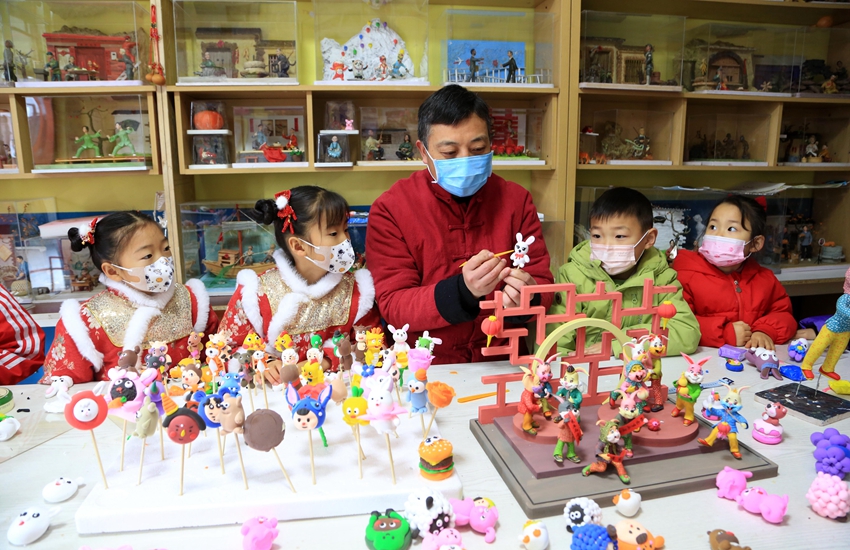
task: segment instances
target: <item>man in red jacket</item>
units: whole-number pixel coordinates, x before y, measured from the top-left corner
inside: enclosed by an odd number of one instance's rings
[[[492,173],[492,155],[490,141],[492,126],[489,107],[480,97],[460,86],[449,85],[434,93],[420,106],[417,147],[427,168],[399,181],[377,199],[371,208],[366,243],[368,265],[373,274],[379,310],[388,323],[399,326],[409,323],[412,339],[427,330],[432,337],[440,338],[443,344],[435,350],[435,363],[461,363],[485,360],[480,351],[487,339],[479,327],[485,316],[478,304],[498,289],[503,291],[503,308],[517,307],[522,286],[552,283],[553,278],[537,212],[530,195],[525,189]],[[521,269],[511,268],[505,258],[493,254],[514,249],[518,234],[525,240],[535,237],[527,252],[531,260]],[[550,296],[534,298],[548,309]]]
[[[0,286],[0,385],[11,385],[20,382],[36,371],[44,362],[45,337],[43,332],[26,310],[22,308],[18,302],[4,287]]]

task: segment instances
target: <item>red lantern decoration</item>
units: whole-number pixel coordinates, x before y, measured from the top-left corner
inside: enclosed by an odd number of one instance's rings
[[[730,425],[724,422],[717,425],[718,433],[719,437],[723,439],[728,438],[728,434],[730,433],[731,429]]]
[[[670,301],[663,301],[661,305],[658,308],[658,312],[662,319],[662,329],[666,329],[667,322],[676,315],[677,311],[675,305]]]
[[[224,119],[220,113],[210,110],[204,110],[206,111],[201,111],[195,114],[193,118],[193,122],[195,129],[204,130],[216,130],[224,128]]]
[[[492,338],[500,332],[502,328],[502,324],[495,315],[491,315],[483,321],[482,320],[481,328],[483,332],[487,335],[487,348],[490,345]]]

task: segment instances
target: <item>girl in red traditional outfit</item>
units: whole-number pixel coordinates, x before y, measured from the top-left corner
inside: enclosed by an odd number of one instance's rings
[[[187,341],[192,332],[210,334],[215,330],[219,321],[209,305],[209,297],[203,284],[197,280],[189,280],[185,286],[173,281],[174,268],[168,241],[159,225],[148,216],[136,211],[115,212],[84,227],[70,229],[68,233],[72,250],[78,252],[88,247],[94,264],[101,269],[100,282],[108,288],[81,304],[76,300],[67,300],[62,305],[53,343],[44,366],[45,375],[41,382],[49,384],[50,376],[68,375],[77,383],[108,379],[107,372],[118,363],[118,355],[123,350],[133,350],[137,345],[146,350],[151,341],[167,342],[173,364],[189,356]]]
[[[225,313],[219,331],[229,331],[231,341],[241,343],[249,332],[255,332],[267,341],[267,352],[278,355],[273,345],[284,330],[289,334],[301,360],[305,359],[311,335],[318,334],[324,343],[326,360],[334,359],[332,338],[336,330],[352,338],[354,325],[376,326],[380,319],[376,308],[374,286],[370,272],[364,268],[351,271],[356,259],[347,231],[349,207],[344,198],[338,194],[315,186],[301,186],[275,194],[275,200],[259,200],[255,206],[259,221],[267,225],[273,224],[278,247],[273,256],[277,266],[260,275],[250,270],[242,270],[237,277],[238,285]]]

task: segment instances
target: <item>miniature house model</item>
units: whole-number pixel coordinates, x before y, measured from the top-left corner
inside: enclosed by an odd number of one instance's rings
[[[581,50],[584,61],[585,72],[583,82],[601,82],[625,84],[645,84],[644,68],[645,64],[644,47],[624,45],[625,40],[618,38],[605,38],[587,37],[582,39]],[[653,80],[658,81],[660,77],[653,74]]]

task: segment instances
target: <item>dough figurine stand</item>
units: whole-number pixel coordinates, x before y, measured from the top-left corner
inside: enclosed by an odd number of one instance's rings
[[[667,336],[663,321],[673,316],[662,304],[655,305],[655,296],[673,291],[673,287],[657,287],[648,279],[644,283],[642,300],[637,307],[623,308],[621,293],[606,291],[604,283],[600,283],[593,294],[577,295],[573,284],[549,284],[522,288],[519,307],[505,310],[501,307],[502,295],[498,290],[492,300],[481,301],[481,311],[496,318],[487,324],[488,334],[505,343],[481,349],[485,356],[507,355],[511,364],[531,369],[546,362],[560,337],[569,332],[575,331],[577,352],[551,364],[552,374],[561,380],[570,368],[587,370],[587,388],[581,392],[580,428],[584,434],[599,434],[596,423],[616,420],[618,410],[602,404],[611,393],[599,389],[599,377],[623,374],[623,365],[600,366],[610,360],[613,340],[634,346],[634,356],[652,366],[652,357],[636,340],[650,333],[663,338]],[[561,514],[567,501],[582,495],[609,506],[624,487],[613,468],[585,477],[580,474],[594,456],[595,437],[585,437],[574,446],[581,463],[553,461],[553,449],[559,440],[561,422],[545,421],[542,414],[532,419],[541,427],[535,429],[536,435],[524,432],[521,401],[507,402],[506,386],[529,376],[518,369],[515,373],[482,376],[482,384],[495,386],[496,404],[479,406],[478,417],[470,421],[471,430],[527,516],[531,519]],[[705,449],[695,439],[708,437],[711,425],[700,419],[687,426],[671,419],[669,410],[651,412],[647,406],[641,415],[652,425],[658,421],[664,422],[660,431],[632,426],[637,418],[619,429],[629,431],[634,446],[633,457],[625,460],[630,486],[641,493],[644,500],[713,487],[723,447]],[[535,295],[562,292],[567,297],[566,312],[574,312],[578,301],[612,301],[611,321],[579,317],[572,313],[553,315],[531,305]],[[755,473],[758,479],[778,474],[777,465],[743,445],[738,444],[742,459],[735,464]],[[520,355],[520,342],[528,336],[528,328],[505,327],[505,316],[528,315],[536,326],[537,355]],[[618,328],[623,316],[652,315],[650,330],[632,330],[625,332]],[[604,328],[600,353],[586,354],[584,346],[587,327]],[[560,325],[546,337],[546,325]],[[686,470],[690,474],[683,479],[679,472]],[[551,405],[557,410],[558,403],[553,397]]]

